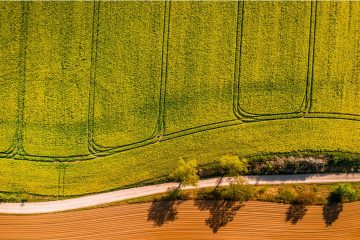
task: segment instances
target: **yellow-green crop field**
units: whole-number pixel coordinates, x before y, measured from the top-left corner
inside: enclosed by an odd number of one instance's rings
[[[200,165],[215,162],[224,154],[235,154],[243,156],[294,151],[327,151],[360,153],[360,2],[329,2],[317,1],[296,2],[210,1],[160,2],[97,2],[0,2],[0,191],[69,196],[110,190],[149,182],[162,178],[170,173],[180,158],[196,158]]]
[[[242,18],[243,26],[241,32],[241,43],[239,92],[239,107],[246,113],[257,115],[279,114],[284,113],[291,113],[299,111],[302,106],[306,90],[309,52],[309,42],[311,31],[311,2],[297,3],[299,2],[290,2],[280,4],[276,2],[244,2]]]
[[[125,2],[120,4],[116,2],[105,2],[96,7],[98,30],[97,37],[94,41],[97,46],[94,70],[94,92],[93,96],[94,106],[92,114],[93,133],[93,140],[96,145],[107,147],[116,147],[141,141],[153,137],[156,128],[159,109],[162,49],[165,7],[163,3],[159,2],[144,3],[140,2]]]

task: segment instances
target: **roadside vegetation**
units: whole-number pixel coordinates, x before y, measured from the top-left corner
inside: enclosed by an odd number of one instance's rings
[[[235,156],[225,155],[220,161],[220,170],[222,174],[219,182],[216,187],[191,190],[181,190],[180,185],[191,185],[196,186],[198,179],[198,172],[196,169],[197,164],[195,160],[188,161],[180,160],[178,166],[171,175],[173,179],[178,179],[180,184],[178,188],[174,189],[169,189],[167,193],[156,195],[152,197],[147,197],[129,200],[124,202],[133,203],[137,203],[145,201],[169,200],[173,200],[177,199],[182,200],[190,199],[201,200],[216,200],[237,201],[241,203],[251,200],[282,203],[296,205],[323,205],[332,202],[350,202],[360,200],[360,183],[313,184],[295,184],[273,185],[249,185],[241,175],[247,172],[248,167],[246,159],[240,159]],[[224,176],[231,177],[233,179],[228,186],[219,186]]]
[[[304,152],[275,153],[271,154],[254,155],[247,158],[242,158],[243,168],[238,170],[232,166],[232,171],[239,171],[243,174],[255,175],[290,174],[325,173],[356,173],[360,172],[360,157],[358,154],[333,152],[302,151]],[[225,155],[218,161],[203,165],[199,167],[199,174],[201,178],[219,176],[223,176],[225,172],[231,170],[224,170],[227,168],[224,164],[230,159],[240,158],[240,156],[235,156]],[[229,165],[231,166],[230,160]]]
[[[193,159],[188,160],[182,159],[177,162],[177,165],[169,175],[135,184],[128,185],[124,188],[130,188],[173,181],[179,182],[179,186],[169,195],[169,199],[176,199],[180,193],[179,188],[182,186],[191,185],[195,186],[200,179],[214,177],[221,177],[218,183],[211,195],[208,189],[203,189],[199,196],[206,198],[227,198],[225,192],[221,193],[225,187],[220,186],[225,177],[234,177],[238,179],[229,186],[233,194],[240,191],[235,189],[246,188],[253,188],[255,190],[249,199],[254,200],[285,203],[292,203],[295,198],[305,198],[301,193],[308,194],[306,198],[311,198],[310,204],[326,204],[328,196],[336,184],[295,184],[250,186],[245,184],[241,177],[243,175],[261,174],[259,175],[313,173],[338,172],[360,172],[360,162],[357,154],[336,153],[319,153],[309,152],[295,153],[290,153],[277,154],[258,156],[252,156],[248,158],[243,158],[239,156],[226,154],[216,160],[211,164],[200,165],[197,160]],[[44,195],[27,193],[23,191],[16,192],[0,192],[0,202],[29,202],[58,200],[82,196],[80,195],[67,196],[65,195]],[[142,197],[138,199],[132,199],[125,201],[130,203],[154,200],[165,196],[161,195]],[[192,190],[184,191],[185,195],[190,194],[190,196],[186,197],[181,193],[181,198],[196,198]],[[360,191],[360,183],[347,183],[351,186],[358,192]],[[358,195],[352,194],[356,197],[350,198],[346,197],[341,199],[345,201],[359,200]],[[228,191],[227,196],[231,195]]]
[[[320,184],[295,184],[273,185],[248,185],[242,175],[248,171],[247,160],[234,156],[227,155],[220,159],[220,165],[222,174],[218,184],[214,187],[200,189],[182,190],[181,187],[188,185],[196,186],[199,180],[197,165],[197,161],[193,159],[188,161],[183,159],[179,160],[177,166],[169,177],[179,182],[178,187],[171,188],[165,193],[98,206],[94,208],[111,206],[122,204],[152,202],[148,210],[147,221],[152,222],[154,227],[160,227],[167,223],[176,221],[178,219],[179,207],[185,200],[193,200],[195,206],[201,211],[209,211],[209,216],[205,221],[206,225],[215,233],[225,226],[235,218],[237,212],[243,207],[245,202],[253,200],[290,204],[285,213],[285,221],[292,224],[296,224],[303,219],[307,212],[307,206],[312,205],[323,205],[322,215],[326,226],[331,226],[338,218],[343,209],[343,202],[350,202],[360,200],[360,183]],[[227,187],[220,185],[224,176],[231,177],[232,180]],[[4,198],[0,194],[0,201],[11,201],[15,199]],[[21,199],[22,203],[26,202],[26,199]]]
[[[195,159],[188,161],[180,160],[178,166],[170,176],[179,182],[179,187],[170,190],[166,193],[161,195],[153,196],[152,203],[148,211],[148,221],[152,221],[154,226],[160,227],[166,223],[175,221],[178,216],[178,208],[181,203],[186,200],[193,199],[195,205],[201,211],[209,211],[209,216],[205,221],[206,225],[215,233],[232,221],[233,221],[238,210],[243,207],[243,203],[250,200],[255,200],[276,202],[290,204],[285,214],[285,221],[292,224],[296,224],[303,219],[307,211],[307,205],[323,204],[323,216],[326,226],[330,226],[336,221],[343,209],[342,203],[351,201],[360,200],[360,183],[352,184],[347,183],[332,185],[298,184],[279,186],[257,186],[247,184],[241,174],[248,172],[247,159],[241,159],[237,156],[225,155],[220,160],[220,168],[221,176],[218,183],[215,187],[200,189],[182,191],[180,187],[183,185],[191,185],[196,186],[198,179],[197,163]],[[228,186],[220,186],[224,176],[233,177]],[[145,200],[149,201],[148,196]]]
[[[66,199],[68,198],[64,197],[37,195],[19,192],[10,193],[4,192],[0,192],[0,203],[4,202],[17,202],[19,203],[32,202],[52,201]]]

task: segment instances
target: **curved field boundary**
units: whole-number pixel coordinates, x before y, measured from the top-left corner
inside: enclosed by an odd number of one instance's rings
[[[317,2],[311,2],[310,27],[309,41],[308,50],[308,67],[306,83],[306,91],[304,94],[304,99],[299,109],[293,112],[273,114],[260,114],[250,113],[243,110],[240,104],[241,100],[241,96],[240,92],[241,84],[240,75],[242,46],[244,18],[244,13],[245,9],[244,4],[245,3],[239,4],[238,16],[237,39],[237,46],[235,66],[234,81],[234,114],[240,119],[245,122],[250,121],[260,121],[278,119],[282,119],[302,117],[309,105],[311,100],[312,75],[313,63],[315,33],[316,21],[316,12]]]
[[[289,113],[271,114],[256,114],[247,112],[242,109],[240,105],[240,72],[236,71],[236,69],[240,69],[241,59],[242,34],[243,26],[244,4],[239,4],[237,36],[237,54],[235,63],[234,86],[234,113],[238,118],[244,122],[255,121],[263,121],[279,119],[287,119],[303,117],[308,118],[321,118],[336,119],[360,121],[360,115],[356,114],[350,114],[331,112],[315,112],[311,111],[312,107],[312,97],[314,77],[315,52],[316,48],[315,46],[316,32],[316,17],[318,12],[317,1],[313,1],[311,5],[310,33],[309,38],[308,65],[308,70],[306,84],[306,91],[302,105],[297,111]]]
[[[307,113],[304,117],[315,118],[319,118],[338,119],[360,121],[360,115],[358,114],[336,113],[338,112],[320,112],[312,111],[312,97],[314,81],[314,74],[315,68],[314,70],[315,62],[315,52],[316,48],[315,41],[315,32],[314,34],[314,41],[313,45],[312,62],[313,62],[311,72],[312,77],[309,85],[309,99],[310,99],[309,103],[307,107]],[[316,15],[318,10],[319,9],[316,9]],[[316,18],[315,20],[315,27],[316,25]]]
[[[59,181],[59,168],[65,166],[65,182],[61,183],[60,188],[65,189],[65,193],[59,196],[75,196],[115,190],[156,183],[163,181],[176,165],[179,159],[197,159],[198,164],[205,167],[217,162],[220,156],[230,154],[253,158],[260,155],[282,155],[288,153],[311,155],[312,150],[316,156],[337,151],[341,156],[355,157],[359,151],[360,135],[359,122],[353,121],[302,118],[289,120],[275,120],[271,122],[260,122],[235,125],[192,134],[169,141],[165,141],[143,147],[104,157],[99,157],[86,161],[53,162],[27,161],[8,159],[0,159],[0,173],[1,191],[10,193],[16,191],[29,194],[58,196]]]
[[[153,143],[158,136],[163,134],[164,122],[164,103],[166,83],[167,65],[167,42],[169,32],[170,10],[170,2],[164,2],[164,15],[163,34],[162,53],[162,57],[160,83],[159,110],[157,124],[156,128],[153,133],[149,138],[136,142],[118,146],[116,147],[108,147],[102,146],[96,143],[94,139],[94,107],[95,91],[96,73],[97,43],[99,27],[99,16],[100,2],[94,2],[93,41],[92,65],[91,74],[91,79],[90,83],[91,87],[89,98],[89,114],[88,133],[89,151],[92,153],[98,153],[102,155],[104,151],[108,153],[115,151],[123,151],[135,148]]]
[[[165,124],[166,101],[166,85],[168,62],[168,43],[170,23],[171,6],[171,2],[165,2],[164,26],[163,37],[162,69],[161,76],[161,85],[159,103],[160,110],[158,116],[158,124],[155,131],[151,137],[141,141],[115,147],[105,147],[95,143],[93,136],[94,125],[93,114],[93,97],[90,96],[89,125],[89,149],[91,153],[97,156],[105,156],[152,144],[157,142],[191,134],[194,133],[233,125],[241,123],[235,119],[232,120],[199,126],[167,134],[164,133],[166,122]],[[94,10],[94,14],[96,12],[97,17],[94,17],[94,44],[97,45],[97,38],[99,14],[99,10],[100,2],[97,6],[97,10]],[[93,61],[92,76],[91,87],[92,85],[91,95],[93,95],[95,81],[96,63],[96,48],[95,46],[93,52],[94,56]]]
[[[155,143],[161,141],[187,135],[198,132],[234,125],[241,123],[237,120],[232,120],[210,124],[195,127],[168,134],[164,134],[165,124],[166,98],[165,100],[166,90],[166,85],[168,61],[168,43],[170,23],[171,2],[166,2],[165,5],[164,24],[163,39],[161,83],[159,105],[160,109],[158,117],[158,124],[154,134],[150,138],[137,142],[119,146],[117,147],[105,147],[95,143],[93,136],[94,125],[93,114],[93,97],[90,96],[89,125],[89,149],[92,154],[98,156],[104,156],[129,150]],[[97,10],[94,10],[94,33],[94,38],[93,42],[96,46],[97,38],[99,14],[99,8],[100,4],[97,5]],[[91,95],[93,95],[95,81],[96,63],[96,47],[94,47],[93,53],[94,57],[92,59],[93,64],[91,86]]]
[[[170,27],[168,74],[166,90],[166,112],[165,117],[166,126],[165,135],[176,134],[187,134],[195,128],[202,129],[209,126],[223,122],[237,120],[232,111],[233,85],[233,69],[234,63],[238,2],[212,3],[189,3],[172,3]]]
[[[16,137],[13,144],[9,150],[4,152],[0,153],[0,158],[11,158],[15,160],[66,162],[89,160],[145,146],[159,142],[176,138],[200,132],[251,122],[269,121],[282,119],[303,118],[316,118],[339,119],[358,121],[360,120],[360,115],[353,114],[331,113],[323,113],[311,112],[314,64],[315,38],[317,2],[311,2],[311,15],[310,28],[308,70],[307,87],[302,106],[298,111],[291,113],[259,115],[248,113],[241,110],[239,93],[240,83],[241,46],[241,35],[242,37],[244,2],[238,2],[238,6],[236,46],[234,73],[233,110],[237,119],[199,126],[168,134],[164,134],[165,123],[164,118],[166,109],[165,102],[166,84],[168,61],[168,44],[171,6],[171,2],[165,2],[165,7],[162,54],[161,87],[159,101],[160,110],[158,116],[158,124],[152,137],[141,141],[116,147],[106,147],[100,146],[95,143],[93,138],[94,124],[93,111],[94,113],[94,90],[96,74],[97,41],[99,18],[99,12],[100,2],[94,2],[93,17],[93,31],[92,40],[93,44],[91,58],[90,84],[89,101],[88,124],[88,142],[89,154],[68,156],[39,156],[26,154],[22,147],[22,134],[23,118],[24,96],[25,92],[24,79],[26,48],[27,14],[29,10],[29,3],[23,1],[22,5],[23,9],[21,43],[21,49],[20,58],[22,63],[21,70],[22,71],[19,91],[18,104],[19,108],[18,113]]]
[[[158,143],[159,142],[166,141],[193,134],[208,131],[215,130],[220,128],[224,128],[237,125],[255,123],[276,121],[281,119],[259,119],[256,121],[249,121],[241,122],[238,120],[230,121],[226,121],[209,125],[202,126],[193,128],[186,131],[182,131],[162,136],[156,139],[138,144],[130,145],[123,147],[95,153],[93,154],[62,157],[49,157],[45,156],[23,155],[6,155],[0,156],[0,158],[10,158],[17,161],[29,161],[50,162],[59,163],[57,162],[67,163],[65,162],[86,161],[91,160],[102,157],[110,156],[115,154],[142,147]],[[317,119],[321,118],[332,119],[337,119],[354,121],[353,117],[349,118],[344,117],[340,117],[332,115],[325,117],[322,114],[318,116],[314,116],[313,114],[309,114],[303,118],[313,118]],[[283,120],[291,120],[290,116],[289,118],[283,118]]]
[[[170,188],[175,188],[179,186],[179,183],[172,182],[156,185],[127,189],[75,198],[64,200],[44,202],[24,203],[4,203],[0,204],[0,213],[7,214],[34,214],[56,212],[65,211],[96,206],[124,200],[146,196],[166,192]],[[323,183],[346,182],[360,182],[360,174],[301,174],[297,175],[257,175],[244,177],[248,184],[256,185],[271,184],[283,184],[306,183]],[[212,178],[199,181],[197,188],[204,188],[217,186],[221,178]],[[231,178],[224,178],[220,185],[225,186],[229,185],[234,180]],[[59,182],[61,182],[64,174],[64,169],[60,168]],[[181,189],[193,189],[197,187],[192,186],[186,186]],[[60,184],[58,191],[62,191]]]
[[[120,14],[121,10],[121,3],[114,6],[106,6],[102,3],[97,4],[97,16],[94,22],[94,37],[96,40],[94,45],[93,43],[93,50],[95,56],[92,62],[94,75],[92,87],[93,96],[90,97],[90,103],[92,107],[92,112],[89,112],[89,119],[91,119],[92,123],[89,127],[93,136],[89,140],[90,146],[93,146],[93,152],[101,152],[122,147],[126,148],[131,145],[146,145],[157,136],[159,127],[157,125],[161,122],[159,114],[161,111],[161,104],[162,102],[161,97],[162,93],[161,92],[163,88],[162,84],[166,75],[163,74],[164,63],[162,62],[166,61],[167,22],[170,6],[168,2],[164,2],[156,5],[149,5],[149,11],[156,11],[156,36],[156,52],[153,51],[145,53],[147,57],[152,56],[156,56],[157,60],[154,63],[156,66],[156,78],[152,79],[146,78],[146,85],[136,85],[136,89],[135,93],[140,99],[141,104],[146,104],[146,101],[139,96],[140,92],[142,94],[148,85],[154,85],[150,95],[144,94],[150,98],[154,98],[154,101],[151,101],[151,120],[151,124],[148,122],[144,122],[145,118],[130,114],[132,116],[139,120],[140,126],[145,127],[142,132],[146,133],[140,137],[136,134],[130,134],[129,139],[123,142],[120,137],[121,131],[118,130],[128,126],[130,131],[137,127],[126,119],[124,123],[119,118],[115,123],[112,119],[109,124],[121,124],[124,126],[118,128],[114,127],[115,133],[110,135],[116,139],[115,141],[105,141],[99,140],[107,137],[102,133],[102,127],[98,126],[97,119],[94,119],[94,115],[99,108],[97,107],[103,106],[102,101],[106,100],[101,98],[108,97],[104,93],[101,84],[107,84],[109,81],[108,76],[103,79],[104,69],[99,68],[103,58],[98,58],[103,50],[105,51],[104,56],[113,52],[107,52],[108,47],[106,47],[108,44],[104,44],[98,45],[98,41],[100,43],[106,38],[108,30],[106,25],[112,26],[112,24],[117,24],[115,28],[111,28],[110,32],[117,29],[122,33],[122,21],[119,26],[116,22],[126,20],[121,18],[125,14]],[[111,105],[115,104],[119,101],[126,100],[122,98],[117,98],[116,94],[111,93],[110,97],[113,96],[108,104],[103,105],[109,106],[111,111],[115,109],[114,115],[119,116],[118,108],[112,108]],[[119,15],[108,24],[106,20],[109,16],[111,10],[107,7],[115,7],[115,9],[120,10]],[[111,40],[110,45],[124,44],[116,41],[116,39],[120,36],[110,35]],[[127,56],[124,60],[118,55],[114,61],[120,64],[127,61]],[[131,112],[135,109],[127,103],[125,110]],[[152,40],[148,41],[145,39],[140,40],[140,44],[146,42],[145,44],[151,43],[155,44]],[[146,17],[146,22],[153,25],[155,20]],[[126,12],[130,9],[134,10],[134,5],[126,5]],[[124,88],[124,86],[120,87],[123,82],[121,77],[115,83],[120,84],[119,88]],[[126,99],[134,99],[128,95],[131,92],[125,91]],[[127,79],[124,83],[129,84],[133,87],[135,87],[133,80],[131,84]],[[129,101],[136,106],[141,107],[141,105],[137,105],[137,101]],[[136,73],[137,69],[131,67],[131,71]],[[133,13],[125,13],[126,16],[133,16]],[[142,10],[138,13],[141,14],[148,12],[143,10]],[[146,47],[146,49],[152,49],[151,44]],[[95,104],[99,103],[99,106],[94,108],[94,100]],[[130,55],[129,61],[135,60]],[[139,19],[139,15],[136,12],[135,17]],[[121,35],[120,38],[124,39],[128,38]],[[136,20],[137,24],[138,24],[142,21]],[[135,46],[130,42],[131,48]],[[147,64],[143,60],[141,64]],[[104,27],[105,32],[101,32]],[[142,81],[141,78],[136,80]],[[138,30],[134,29],[134,33]],[[151,34],[150,32],[146,32],[147,34]],[[112,76],[117,78],[120,76]],[[153,90],[157,92],[152,93]],[[132,31],[133,29],[127,29]],[[134,49],[133,50],[127,53],[134,51]],[[106,116],[107,114],[101,116]],[[99,125],[103,126],[101,123]]]
[[[349,120],[356,121],[360,121],[360,115],[354,114],[336,113],[332,113],[314,112],[310,112],[310,113],[305,116],[305,117],[310,118],[319,118],[336,119]]]

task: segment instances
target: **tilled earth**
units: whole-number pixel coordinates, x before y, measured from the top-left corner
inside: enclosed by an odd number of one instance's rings
[[[284,204],[279,204],[259,202],[249,202],[243,205],[235,203],[220,201],[187,201],[183,202],[161,202],[113,206],[94,209],[52,214],[24,216],[0,215],[0,239],[8,240],[13,239],[115,239],[263,239],[343,239],[360,239],[360,202],[322,206],[292,206]]]

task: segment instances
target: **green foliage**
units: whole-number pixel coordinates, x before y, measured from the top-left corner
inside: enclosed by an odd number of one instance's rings
[[[357,200],[359,197],[359,192],[355,189],[349,184],[339,184],[335,189],[335,190],[330,193],[329,198],[328,197],[329,202],[343,202],[344,200],[353,201]]]
[[[230,184],[229,187],[225,188],[224,189],[221,194],[223,199],[227,200],[243,202],[250,200],[255,194],[255,187],[252,185],[248,185],[241,181],[237,181],[235,182]]]
[[[290,203],[294,201],[295,197],[294,193],[287,189],[280,189],[278,192],[277,197],[276,195],[275,199],[277,202],[286,203]]]
[[[258,194],[261,195],[265,194],[268,190],[269,188],[269,186],[263,186],[258,190]]]
[[[197,161],[193,159],[193,160],[186,161],[182,159],[178,162],[178,166],[170,176],[174,180],[179,182],[184,185],[191,185],[195,186],[199,180],[199,175],[198,177],[196,166],[197,168]]]
[[[290,203],[294,204],[307,205],[314,203],[317,199],[316,198],[316,194],[313,192],[300,192]]]
[[[221,168],[223,169],[224,175],[231,176],[238,176],[244,173],[246,173],[248,172],[247,165],[247,161],[246,159],[242,159],[240,160],[238,156],[237,156],[226,155],[221,157],[220,162]]]
[[[189,199],[189,198],[188,194],[187,194],[179,189],[180,188],[172,188],[168,190],[165,196],[161,197],[161,200],[166,201],[164,200],[169,201],[181,200],[185,200]]]
[[[21,202],[26,201],[26,197],[16,194],[8,194],[0,193],[0,203],[3,202]]]
[[[222,199],[222,189],[218,188],[215,189],[211,188],[203,188],[205,189],[201,189],[197,192],[196,197],[197,199],[206,200],[218,200]]]
[[[217,188],[213,189],[203,189],[198,191],[197,194],[196,198],[198,199],[205,200],[217,200],[238,201],[242,203],[242,202],[247,201],[251,199],[255,196],[255,187],[252,185],[248,185],[242,180],[244,179],[239,178],[228,186],[226,187]]]

